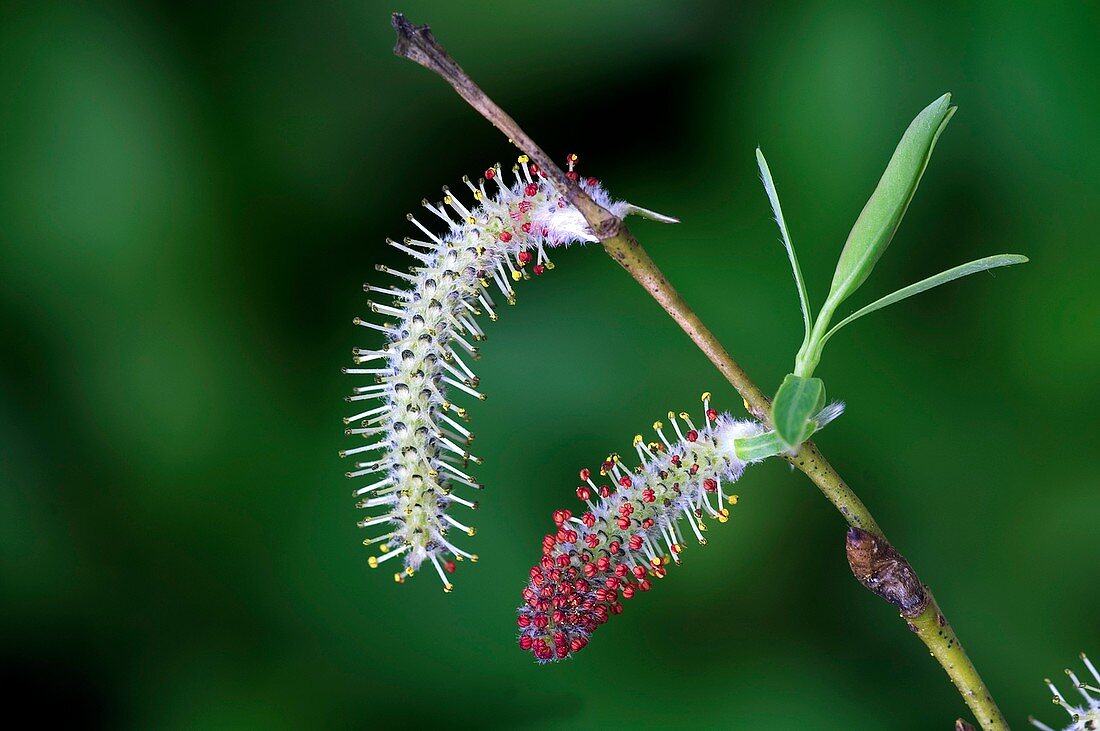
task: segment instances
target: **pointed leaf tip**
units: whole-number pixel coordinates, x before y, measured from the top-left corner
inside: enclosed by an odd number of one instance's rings
[[[828,300],[835,306],[846,299],[864,282],[892,239],[921,180],[939,136],[957,108],[950,105],[951,93],[946,93],[927,106],[913,119],[900,140],[877,186],[853,226],[838,261]]]

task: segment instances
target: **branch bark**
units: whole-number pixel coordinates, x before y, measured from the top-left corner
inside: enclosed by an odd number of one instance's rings
[[[413,25],[400,13],[393,14],[392,23],[397,35],[395,54],[419,64],[441,76],[473,108],[508,137],[509,141],[536,163],[564,197],[580,211],[610,257],[620,264],[665,310],[743,398],[746,410],[755,418],[770,426],[770,401],[668,281],[623,221],[591,199],[523,130],[509,115],[491,100],[436,41],[428,25]],[[925,602],[916,615],[904,616],[910,629],[919,636],[950,677],[984,731],[1005,731],[1009,727],[927,587],[922,586]],[[907,561],[894,551],[867,508],[811,441],[805,443],[788,460],[811,480],[834,505],[852,528],[888,547],[912,572]]]

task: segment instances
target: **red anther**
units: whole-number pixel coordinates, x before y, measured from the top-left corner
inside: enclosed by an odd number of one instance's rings
[[[643,544],[643,538],[639,535],[632,535],[629,540],[628,545],[630,549],[635,551],[640,550]]]
[[[574,171],[570,171],[566,173],[567,178],[573,181],[575,181],[579,179],[579,175],[575,172]]]
[[[640,580],[645,578],[646,571],[643,566],[638,565],[633,568],[632,572],[636,578]]]
[[[545,237],[549,236],[549,229],[546,225],[541,228],[541,234],[544,238]]]
[[[605,600],[609,602],[613,602],[617,601],[619,595],[617,590],[613,589],[609,589],[606,594]]]
[[[577,580],[574,584],[574,588],[576,592],[583,593],[587,593],[590,587],[587,581],[581,580]]]
[[[559,624],[563,622],[565,617],[564,613],[560,610],[556,610],[552,613],[551,618],[554,623]]]
[[[655,494],[653,490],[649,488],[645,488],[642,493],[642,500],[645,502],[651,503],[655,501]]]
[[[586,181],[588,185],[593,186],[597,185],[598,181],[595,177],[588,177]]]
[[[577,496],[580,500],[585,501],[589,500],[591,496],[591,493],[588,487],[582,485],[577,488],[576,493]]]
[[[707,418],[711,421],[716,421],[718,413],[715,409],[707,409],[706,414]]]
[[[561,578],[561,572],[557,569],[552,569],[548,575],[551,581],[558,582]]]
[[[580,470],[579,474],[581,481],[588,481],[590,477],[591,473],[589,469],[585,468]]]
[[[613,555],[618,555],[620,548],[620,543],[614,540],[609,543],[608,551]]]
[[[675,554],[679,554],[681,552],[682,548],[679,543],[674,543],[671,547],[671,552]]]
[[[554,564],[552,558],[549,554],[553,549],[546,551],[547,555],[544,555],[540,561],[540,566],[546,569],[552,568]]]
[[[647,518],[642,521],[642,525],[643,529],[648,530],[652,528],[654,524],[654,520],[651,518]]]
[[[610,559],[606,557],[599,557],[596,562],[596,566],[600,572],[607,571],[610,567]]]
[[[540,169],[536,163],[530,163],[529,165],[529,169],[532,174],[538,174],[540,170]]]
[[[512,234],[508,231],[502,231],[499,235],[499,239],[503,242],[508,243],[512,238]]]
[[[533,566],[529,573],[532,579],[542,578],[542,573],[539,567]]]
[[[552,516],[554,523],[560,527],[570,516],[568,512],[564,510],[557,510],[553,512]]]
[[[519,646],[524,650],[530,650],[533,644],[533,641],[531,637],[527,635],[524,635],[519,638]]]
[[[520,627],[525,627],[529,626],[531,622],[530,618],[526,615],[520,615],[517,619],[517,625]]]
[[[495,168],[488,168],[484,173],[485,178],[490,180],[494,178],[496,174]]]
[[[570,650],[575,653],[581,650],[586,644],[586,640],[583,638],[577,637],[579,638],[573,638],[570,643]]]
[[[670,459],[670,461],[673,465],[678,467],[681,462],[681,456],[677,454],[678,455],[673,455]]]
[[[518,208],[522,213],[526,213],[530,211],[533,206],[531,202],[525,200],[521,200],[518,204]]]
[[[552,597],[554,592],[553,588],[550,586],[543,586],[539,592],[539,596],[543,599],[548,599]]]
[[[534,617],[533,622],[536,628],[541,629],[545,629],[548,625],[548,619],[545,614],[536,614]]]
[[[706,478],[703,483],[705,491],[713,493],[717,491],[718,484],[716,480],[712,478]]]
[[[616,519],[616,523],[621,530],[625,530],[629,528],[630,524],[630,519],[626,517],[621,516]]]
[[[590,512],[585,512],[581,519],[585,526],[591,528],[596,521],[594,514]]]
[[[699,465],[697,464],[692,464],[690,468],[689,469],[689,474],[693,475],[697,474],[697,473],[699,469]]]
[[[615,576],[610,576],[605,581],[605,586],[609,589],[614,589],[618,587],[619,583],[619,578]]]
[[[608,590],[604,588],[596,588],[593,593],[596,599],[601,602],[608,601]]]
[[[570,561],[569,557],[563,554],[557,558],[557,565],[563,568],[568,566]]]
[[[632,481],[629,475],[623,475],[618,481],[620,486],[628,488],[632,486]]]
[[[583,571],[584,575],[588,578],[592,578],[598,571],[597,566],[591,563],[586,563],[583,567]]]
[[[652,582],[648,579],[644,579],[639,582],[638,586],[639,590],[644,591],[649,591],[652,587]]]
[[[530,183],[525,186],[524,192],[526,196],[531,197],[535,196],[538,191],[538,187],[535,183]]]
[[[566,638],[564,633],[560,630],[553,635],[553,641],[555,645],[566,645]]]
[[[531,224],[530,222],[526,222],[521,225],[522,232],[526,233],[530,233],[531,228]]]
[[[590,534],[585,538],[585,542],[588,547],[593,549],[597,547],[599,543],[599,537],[594,534]]]
[[[525,265],[529,263],[532,257],[531,253],[528,251],[522,251],[517,254],[517,259],[520,265]]]
[[[592,559],[591,554],[586,551],[582,551],[579,555],[580,560],[584,563],[590,562]]]
[[[621,614],[624,608],[621,603],[616,602],[611,605],[610,610],[615,615]]]
[[[693,442],[697,441],[699,435],[696,430],[689,430],[686,435],[686,437],[689,442]]]
[[[634,512],[633,505],[628,502],[620,505],[618,512],[623,516],[628,516]]]
[[[444,561],[443,566],[444,570],[448,573],[454,573],[456,569],[456,565],[454,561]]]
[[[605,474],[608,472],[610,472],[613,466],[613,462],[609,460],[602,462],[601,467],[601,474]]]
[[[551,547],[556,543],[556,539],[554,535],[548,534],[544,536],[542,543],[544,547],[550,546]]]
[[[626,576],[629,572],[629,567],[624,564],[619,564],[614,568],[614,572],[617,576],[622,577]]]
[[[555,651],[559,659],[563,659],[568,656],[569,652],[568,647],[564,646],[558,646]]]
[[[540,573],[533,576],[531,580],[534,585],[538,587],[542,586],[546,579],[543,574]]]
[[[612,492],[609,486],[605,485],[599,487],[601,497],[606,498],[610,497]]]
[[[542,275],[545,270],[545,266],[538,264],[533,267],[533,271],[535,275]]]
[[[627,585],[622,590],[622,595],[624,599],[630,599],[634,596],[635,592],[635,587],[631,585]]]
[[[576,531],[572,530],[568,530],[567,533],[568,543],[576,543],[578,536]]]

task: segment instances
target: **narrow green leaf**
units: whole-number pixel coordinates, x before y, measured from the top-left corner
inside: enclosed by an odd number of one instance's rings
[[[789,447],[794,447],[802,443],[812,433],[813,423],[810,419],[825,405],[825,389],[821,379],[800,377],[793,374],[788,374],[778,390],[772,404],[772,417],[775,428],[779,435]]]
[[[756,153],[760,174],[777,224],[780,230],[782,241],[789,258],[797,288],[805,327],[804,343],[809,339],[812,326],[809,303],[806,288],[800,267],[785,221],[779,199],[769,167],[761,149],[757,147]]]
[[[739,438],[734,441],[734,450],[738,459],[747,462],[761,460],[784,452],[789,448],[775,431],[770,431],[751,437]]]
[[[843,327],[863,316],[942,284],[976,273],[1000,267],[1028,262],[1027,256],[1015,254],[1000,254],[973,261],[942,272],[896,291],[858,310],[838,323],[828,331],[822,339],[822,344]]]
[[[892,156],[876,188],[854,224],[839,258],[825,310],[831,313],[837,305],[848,297],[864,282],[892,239],[920,182],[938,138],[956,109],[950,106],[950,94],[945,94],[920,112],[908,127]]]

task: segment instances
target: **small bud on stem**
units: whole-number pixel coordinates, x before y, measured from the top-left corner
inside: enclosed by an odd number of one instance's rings
[[[847,530],[846,545],[847,558],[854,576],[862,585],[873,593],[900,608],[903,617],[912,618],[921,614],[928,604],[928,594],[910,565],[887,541],[859,528],[852,527]]]

